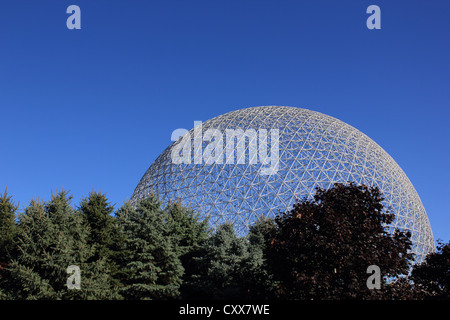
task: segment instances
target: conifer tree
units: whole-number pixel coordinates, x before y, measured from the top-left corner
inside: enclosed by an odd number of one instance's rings
[[[196,252],[207,238],[209,234],[208,219],[201,219],[197,213],[185,207],[178,203],[171,203],[164,210],[168,217],[167,221],[170,223],[169,232],[171,233],[166,236],[171,236],[175,245],[184,270],[183,277],[183,283],[192,271],[193,263],[193,258]],[[182,286],[181,290],[183,290],[183,284]]]
[[[112,215],[114,209],[108,201],[106,195],[99,192],[90,192],[88,197],[82,200],[79,207],[79,210],[85,222],[89,227],[89,233],[87,239],[88,244],[94,247],[94,254],[89,261],[103,260],[107,263],[112,277],[116,286],[120,287],[121,270],[119,266],[120,262],[123,258],[124,250],[124,237],[117,226],[115,219]]]
[[[219,226],[213,235],[208,238],[197,252],[195,259],[195,267],[192,274],[187,280],[185,292],[185,297],[189,298],[216,299],[235,298],[246,298],[245,288],[242,277],[242,271],[249,256],[246,238],[239,238],[234,231],[232,224],[225,223]]]
[[[17,228],[15,219],[18,207],[12,202],[12,197],[7,195],[7,189],[6,187],[3,195],[0,195],[0,299],[6,298],[5,287],[6,283],[3,278],[6,267],[7,268],[10,261],[13,257],[15,253],[16,249],[16,242]]]
[[[169,299],[178,297],[183,273],[183,267],[179,258],[182,253],[178,251],[177,236],[171,235],[171,222],[167,214],[162,210],[160,201],[154,195],[139,202],[136,209],[127,202],[122,206],[116,215],[119,223],[126,237],[126,246],[130,254],[124,270],[128,276],[121,291],[122,295],[127,299]]]
[[[16,228],[16,224],[15,220],[18,207],[12,202],[12,197],[7,195],[7,190],[5,187],[5,191],[3,195],[0,195],[0,267],[5,267],[9,259],[12,257],[15,246]]]
[[[89,228],[84,224],[81,215],[69,204],[72,198],[65,190],[52,196],[51,200],[47,202],[40,202],[32,200],[30,204],[19,217],[18,234],[18,252],[8,268],[8,282],[10,286],[9,295],[16,299],[111,299],[119,297],[111,287],[107,263],[103,260],[98,260],[92,263],[87,263],[94,253],[93,247],[88,243]],[[67,268],[72,265],[79,266],[81,273],[80,289],[68,289],[67,284],[68,275]]]
[[[109,258],[111,249],[110,250],[113,240],[113,230],[114,219],[111,215],[114,209],[109,203],[105,195],[100,192],[90,192],[88,197],[82,200],[80,206],[80,211],[90,229],[88,237],[88,243],[96,247],[95,253],[96,257],[104,257]]]
[[[198,213],[183,206],[179,203],[170,203],[164,210],[164,215],[167,216],[167,221],[169,225],[169,233],[180,250],[182,257],[191,251],[199,246],[208,236],[208,219],[201,219]]]
[[[242,282],[247,295],[246,298],[257,299],[270,299],[275,297],[275,290],[279,284],[274,278],[274,276],[270,271],[265,253],[266,248],[270,245],[270,236],[275,228],[275,223],[273,219],[263,218],[259,218],[254,224],[249,227],[249,231],[247,236],[248,240],[248,257],[245,261],[242,271]]]

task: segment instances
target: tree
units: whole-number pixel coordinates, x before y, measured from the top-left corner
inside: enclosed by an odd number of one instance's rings
[[[236,299],[246,297],[245,285],[242,281],[242,271],[249,256],[246,239],[237,237],[233,225],[226,223],[218,227],[214,234],[207,239],[199,249],[193,259],[195,264],[191,271],[192,273],[187,280],[186,289],[186,298],[215,299],[222,299],[231,298]]]
[[[171,236],[174,242],[180,250],[182,260],[188,259],[187,255],[201,244],[208,236],[208,219],[201,219],[200,215],[194,211],[187,208],[178,203],[171,203],[164,209],[164,213],[167,217],[167,222],[169,225],[169,232],[166,236]]]
[[[15,220],[16,214],[18,207],[12,202],[12,197],[7,195],[7,190],[5,187],[5,191],[3,195],[0,195],[0,268],[5,266],[10,258],[12,257],[15,248],[16,228],[16,224]]]
[[[362,299],[379,297],[381,292],[375,289],[369,290],[366,284],[368,276],[367,268],[372,265],[379,266],[384,284],[388,280],[409,272],[412,255],[409,251],[412,245],[409,232],[395,230],[389,234],[384,225],[389,225],[395,216],[385,211],[382,204],[383,197],[376,187],[358,186],[350,182],[349,185],[335,184],[333,188],[326,190],[318,188],[313,200],[306,200],[296,203],[291,211],[279,216],[275,219],[276,228],[271,230],[270,243],[265,252],[269,269],[279,283],[276,293],[278,298],[295,299]]]
[[[272,299],[276,297],[274,294],[275,290],[279,284],[274,278],[274,276],[270,271],[266,257],[265,252],[269,245],[271,240],[269,235],[271,235],[275,227],[275,223],[273,219],[263,218],[259,218],[254,224],[249,227],[249,232],[247,236],[248,241],[247,245],[248,249],[248,256],[244,261],[241,279],[246,292],[246,298],[251,299]]]
[[[110,270],[110,274],[114,281],[114,285],[120,287],[121,285],[122,272],[119,266],[123,260],[125,252],[124,241],[124,235],[117,226],[115,218],[112,215],[114,209],[108,201],[106,195],[99,192],[90,192],[88,197],[83,199],[80,204],[79,209],[85,224],[89,226],[89,232],[87,238],[87,243],[94,248],[94,253],[89,261],[104,260]]]
[[[195,255],[200,250],[201,246],[207,238],[209,234],[208,219],[201,219],[199,215],[194,211],[187,208],[178,203],[170,203],[165,209],[170,226],[168,230],[170,234],[167,234],[166,237],[170,236],[176,247],[176,252],[178,252],[179,258],[183,268],[182,280],[179,293],[181,297],[189,296],[189,287],[188,283],[191,275],[195,270]]]
[[[427,255],[424,262],[414,266],[411,274],[411,278],[414,282],[414,286],[420,297],[424,299],[450,299],[450,241],[446,244],[439,240],[436,252]]]
[[[19,215],[18,234],[17,244],[18,248],[17,254],[8,268],[8,294],[10,298],[19,299],[110,299],[118,297],[111,285],[107,264],[104,260],[99,260],[93,263],[88,263],[94,252],[93,247],[89,245],[87,240],[90,229],[84,224],[81,216],[70,204],[72,198],[67,192],[63,191],[52,196],[51,200],[45,203],[32,200],[23,213]],[[67,268],[72,265],[77,265],[81,271],[81,288],[70,290],[67,286]]]
[[[17,228],[15,218],[18,207],[12,202],[12,197],[7,195],[7,189],[6,187],[3,195],[0,195],[0,299],[6,297],[6,295],[3,291],[4,291],[5,282],[6,281],[2,280],[4,271],[8,266],[9,262],[14,255],[16,250],[16,246]]]
[[[109,260],[111,253],[111,247],[113,242],[114,232],[114,219],[111,215],[114,209],[109,203],[105,195],[100,192],[90,192],[87,198],[82,199],[79,209],[82,215],[90,229],[88,237],[88,243],[96,246],[95,255],[97,257],[105,257]]]
[[[126,237],[125,242],[129,254],[128,261],[124,267],[127,278],[121,291],[122,295],[127,299],[167,299],[179,297],[179,288],[182,282],[183,268],[179,258],[182,253],[178,250],[177,241],[171,234],[171,221],[167,213],[162,210],[160,201],[153,195],[139,202],[135,209],[130,203],[125,203],[116,214],[119,224]]]

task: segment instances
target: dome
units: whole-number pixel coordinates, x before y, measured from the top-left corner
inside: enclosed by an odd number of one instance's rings
[[[411,231],[415,261],[423,261],[425,255],[434,250],[434,240],[426,212],[416,191],[408,178],[395,161],[376,143],[357,129],[339,120],[321,113],[301,108],[291,107],[266,106],[246,108],[220,115],[203,123],[199,123],[164,150],[146,172],[131,197],[132,204],[154,192],[165,203],[179,201],[194,209],[204,217],[209,217],[212,227],[227,222],[233,222],[239,234],[244,234],[258,216],[274,217],[281,212],[289,211],[296,199],[314,196],[316,187],[329,188],[336,182],[345,183],[349,181],[370,186],[377,186],[383,193],[385,206],[396,216],[390,227]]]

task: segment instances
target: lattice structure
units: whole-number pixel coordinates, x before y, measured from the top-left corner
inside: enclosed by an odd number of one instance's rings
[[[355,128],[335,118],[316,112],[300,108],[269,106],[243,109],[218,116],[203,123],[200,131],[203,135],[194,134],[194,129],[168,147],[149,168],[134,191],[131,199],[133,203],[153,192],[160,196],[164,203],[177,200],[201,213],[204,217],[209,216],[213,226],[228,221],[234,223],[238,232],[243,234],[248,230],[248,226],[259,216],[273,217],[277,214],[289,210],[297,198],[313,197],[316,187],[330,188],[333,183],[353,181],[357,183],[376,186],[382,191],[385,198],[384,203],[397,217],[390,226],[411,232],[416,261],[422,261],[427,253],[434,251],[434,241],[427,215],[419,197],[413,186],[405,174],[392,158],[375,142]],[[266,167],[261,154],[256,155],[260,161],[251,161],[249,147],[252,141],[245,142],[246,157],[244,162],[237,159],[238,153],[234,154],[234,161],[218,161],[208,162],[207,154],[199,164],[194,158],[198,153],[198,145],[204,150],[212,141],[205,141],[204,135],[208,129],[215,129],[225,134],[226,130],[253,129],[257,132],[279,130],[278,169],[267,175],[261,174],[261,168]],[[180,149],[180,143],[190,141],[190,163],[173,164],[173,155],[175,148]],[[276,141],[268,136],[268,150]]]

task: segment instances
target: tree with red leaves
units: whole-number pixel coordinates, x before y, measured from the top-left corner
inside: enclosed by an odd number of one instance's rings
[[[450,299],[450,241],[446,244],[439,240],[437,248],[437,251],[428,255],[423,263],[414,266],[411,274],[411,278],[414,282],[415,289],[421,299]]]
[[[379,299],[383,293],[388,294],[393,278],[409,273],[413,256],[409,251],[412,245],[409,232],[397,230],[390,232],[385,226],[390,224],[396,216],[387,212],[382,204],[383,196],[376,187],[359,186],[351,183],[349,185],[337,184],[328,190],[318,189],[313,200],[306,200],[296,203],[290,212],[278,216],[275,220],[275,227],[271,229],[270,240],[265,251],[268,266],[277,284],[274,293],[275,298],[294,299]],[[376,265],[380,271],[381,289],[369,289],[367,281],[370,276],[368,266]]]

